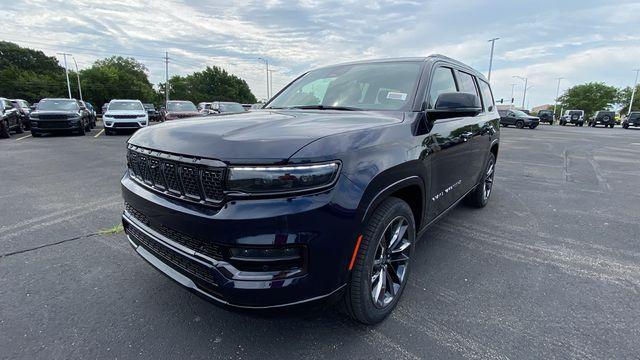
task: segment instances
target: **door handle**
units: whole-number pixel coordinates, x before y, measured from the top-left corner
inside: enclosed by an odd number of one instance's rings
[[[466,141],[470,139],[474,134],[473,132],[464,132],[466,133],[463,133],[459,136],[464,140],[462,141]]]

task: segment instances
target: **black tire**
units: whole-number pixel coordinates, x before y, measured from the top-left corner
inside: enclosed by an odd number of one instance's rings
[[[536,124],[532,124],[528,127],[531,129],[534,129],[538,126]]]
[[[77,131],[78,135],[83,136],[85,135],[86,131],[86,126],[83,122],[83,124],[80,124],[79,129]]]
[[[0,138],[10,138],[10,130],[8,120],[5,119],[0,126]]]
[[[16,134],[20,134],[24,133],[24,128],[23,130],[22,122],[20,121],[18,121],[17,125]]]
[[[517,120],[515,124],[516,128],[521,129],[524,127],[524,122],[521,120]]]
[[[566,122],[562,121],[560,123],[561,126],[566,126]]]
[[[32,137],[38,137],[42,136],[42,134],[32,129],[31,128],[31,133]]]
[[[464,200],[465,204],[472,207],[479,208],[485,207],[490,198],[492,191],[492,187],[494,179],[495,169],[495,157],[493,153],[490,153],[485,168],[484,166],[482,177],[480,182],[473,191],[466,196]]]
[[[610,124],[609,126],[610,128],[614,128],[614,124]]]
[[[549,124],[551,126],[555,123],[552,121],[550,121]]]
[[[621,126],[625,129],[628,129],[629,127],[629,125],[628,124],[624,124]]]
[[[380,204],[368,221],[364,229],[352,272],[351,280],[347,286],[343,301],[344,309],[353,319],[365,324],[375,324],[381,322],[392,312],[400,298],[407,282],[411,267],[410,261],[414,253],[416,232],[412,209],[401,199],[390,197]],[[395,239],[393,229],[405,228],[399,241],[393,241],[392,249],[398,250],[402,248],[400,252],[393,252],[387,249],[385,244]],[[373,298],[376,290],[379,295],[375,303]],[[385,287],[379,286],[372,285],[385,283]]]
[[[109,129],[105,128],[104,131],[105,129],[105,136],[109,136],[112,135],[112,131]]]
[[[582,122],[581,122],[577,125],[581,127],[585,124]]]

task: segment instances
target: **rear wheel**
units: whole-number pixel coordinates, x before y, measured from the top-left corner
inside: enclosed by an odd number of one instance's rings
[[[532,124],[528,127],[531,129],[534,129],[538,126],[536,124]]]
[[[495,157],[493,153],[490,153],[488,161],[483,173],[482,178],[480,182],[472,192],[468,194],[464,201],[467,205],[478,208],[481,208],[487,205],[489,199],[492,192],[492,188],[494,180],[495,168]]]
[[[0,138],[9,138],[10,136],[10,130],[8,120],[5,119],[0,125]]]
[[[24,133],[24,128],[23,130],[22,122],[19,120],[17,123],[17,127],[15,132],[18,134],[20,134]]]
[[[524,127],[524,122],[521,120],[520,120],[515,123],[516,128],[521,129]]]
[[[34,137],[40,137],[41,135],[42,134],[32,129],[31,131],[31,135]]]
[[[628,124],[624,124],[621,126],[625,129],[628,129],[629,125]]]
[[[405,287],[409,273],[409,264],[414,251],[415,235],[415,224],[412,211],[407,203],[397,198],[389,197],[376,210],[366,224],[355,260],[352,276],[344,297],[344,306],[349,315],[356,320],[365,324],[375,324],[385,319],[395,307]]]
[[[86,125],[85,123],[81,123],[77,131],[79,136],[84,136],[86,131]]]

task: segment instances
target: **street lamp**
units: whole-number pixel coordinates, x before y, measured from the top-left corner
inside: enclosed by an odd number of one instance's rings
[[[513,83],[509,85],[511,85],[511,90],[510,105],[510,109],[513,109],[514,95],[514,89],[517,84]]]
[[[633,103],[637,85],[638,81],[638,74],[640,73],[640,69],[634,69],[633,71],[637,72],[636,73],[635,81],[633,86],[631,98],[628,110],[627,117],[630,115],[631,110]]]
[[[68,94],[70,100],[72,98],[71,94],[69,78],[68,73],[67,63],[66,58],[67,60],[67,55],[71,55],[72,54],[64,53],[58,53],[56,54],[63,55],[64,59],[64,63],[66,79],[67,82]]]
[[[557,107],[557,103],[559,94],[560,83],[562,79],[565,79],[562,77],[558,77],[557,80],[557,87],[555,99],[554,104],[553,116],[555,116]]]
[[[80,101],[84,100],[83,99],[82,95],[81,86],[79,75],[79,71],[77,63],[75,58],[72,54],[71,56],[75,65],[77,78],[79,94]]]
[[[273,95],[273,74],[274,70],[268,70],[269,74],[269,79],[270,87],[269,87],[271,95]]]
[[[270,98],[270,94],[269,79],[269,71],[268,60],[265,58],[259,57],[258,60],[264,61],[266,68],[266,90],[267,102]]]
[[[528,82],[528,78],[526,77],[517,76],[513,76],[513,78],[516,78],[521,80],[524,81],[523,95],[522,104],[522,109],[526,108],[525,107],[525,105],[526,93],[528,88],[527,86]]]
[[[501,39],[496,37],[489,40],[487,41],[492,43],[491,44],[490,60],[489,65],[488,76],[487,78],[490,83],[491,78],[492,64],[494,51],[495,41]]]

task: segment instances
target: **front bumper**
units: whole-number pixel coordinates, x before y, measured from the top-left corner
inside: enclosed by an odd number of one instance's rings
[[[35,120],[31,119],[30,122],[31,130],[38,132],[39,131],[46,132],[55,131],[82,130],[82,122],[78,120]]]
[[[128,238],[137,253],[158,270],[190,290],[201,294],[219,303],[245,308],[264,308],[286,306],[324,298],[336,293],[347,283],[349,274],[348,265],[359,227],[355,214],[357,203],[346,204],[335,201],[337,194],[344,191],[357,191],[351,182],[341,177],[334,189],[323,193],[284,199],[242,200],[232,201],[217,209],[186,203],[151,192],[131,179],[127,172],[122,180],[123,195],[128,208],[123,214],[122,219]],[[287,245],[300,245],[306,248],[305,270],[298,275],[288,276],[237,272],[225,257],[205,256],[197,249],[185,246],[185,242],[175,238],[176,234],[183,234],[188,237],[200,239],[205,244],[220,249],[228,247],[257,247]],[[171,229],[171,231],[157,231],[157,226]],[[139,219],[149,219],[146,225]]]

